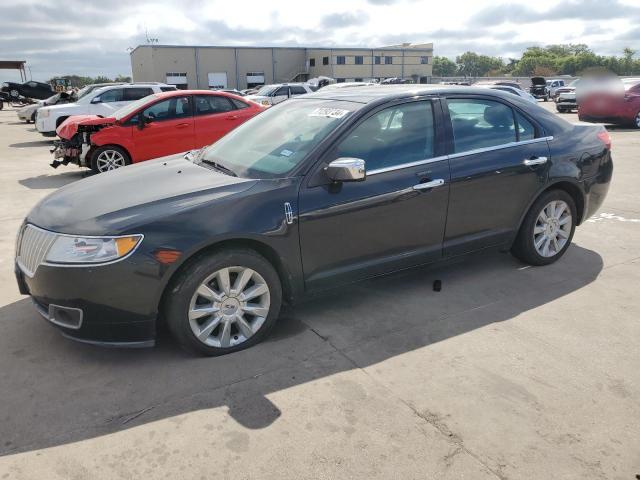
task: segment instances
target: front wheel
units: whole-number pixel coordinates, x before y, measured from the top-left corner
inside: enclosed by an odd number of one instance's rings
[[[541,195],[534,203],[525,217],[511,251],[514,256],[526,263],[538,266],[551,264],[559,259],[565,253],[571,242],[575,229],[577,214],[574,200],[568,193],[562,190],[552,190]]]
[[[635,117],[634,122],[635,128],[636,128],[640,129],[640,112],[638,112]]]
[[[129,165],[131,163],[131,159],[126,151],[120,147],[112,145],[107,146],[103,146],[96,149],[91,156],[91,169],[96,173],[102,173]]]
[[[197,257],[188,264],[170,286],[163,306],[163,315],[173,335],[181,346],[189,352],[210,356],[220,355],[247,348],[261,341],[273,326],[279,314],[282,298],[282,286],[276,270],[264,257],[251,250],[231,249]]]

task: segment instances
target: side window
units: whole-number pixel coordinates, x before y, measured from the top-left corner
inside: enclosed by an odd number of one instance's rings
[[[455,151],[456,153],[505,144],[516,141],[516,133],[513,109],[501,103],[489,100],[479,99],[448,99],[447,102],[453,128]]]
[[[160,89],[162,92],[173,91],[177,90],[178,89],[174,86],[161,86]]]
[[[101,100],[103,103],[107,103],[118,102],[123,101],[123,89],[113,89],[105,92],[100,95]]]
[[[226,97],[215,95],[198,95],[195,97],[196,109],[196,113],[199,115],[215,114],[227,112],[235,109],[234,105]]]
[[[337,147],[335,158],[342,157],[353,157],[365,160],[367,171],[390,167],[431,158],[434,154],[434,123],[431,102],[425,101],[418,101],[399,105],[385,109],[369,117],[354,129]]]
[[[288,96],[288,87],[280,87],[274,94],[274,96]]]
[[[292,96],[293,95],[297,95],[306,94],[307,92],[303,87],[299,86],[291,86],[290,88]]]
[[[154,92],[149,88],[131,88],[127,89],[124,89],[124,101],[132,101],[140,99],[152,94]]]
[[[248,104],[242,101],[235,99],[230,99],[231,101],[234,105],[236,109],[242,109],[247,108],[250,106]]]
[[[192,115],[189,102],[189,98],[185,96],[186,97],[175,97],[155,103],[143,111],[143,115],[156,121],[160,121],[180,118]]]
[[[531,140],[535,138],[535,127],[520,113],[516,110],[516,119],[518,127],[518,141]]]

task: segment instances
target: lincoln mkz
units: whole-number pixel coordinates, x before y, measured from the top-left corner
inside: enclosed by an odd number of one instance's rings
[[[67,336],[84,342],[134,347],[154,345],[158,322],[164,321],[178,342],[193,353],[216,355],[246,348],[262,340],[277,321],[282,302],[292,303],[311,292],[475,252],[493,250],[509,251],[524,263],[540,266],[556,262],[570,246],[575,229],[601,206],[612,178],[611,141],[604,127],[572,124],[522,98],[498,91],[471,87],[399,85],[318,92],[289,100],[257,115],[209,147],[184,156],[141,163],[75,182],[47,196],[29,213],[18,234],[15,270],[21,293],[30,295],[38,311]]]

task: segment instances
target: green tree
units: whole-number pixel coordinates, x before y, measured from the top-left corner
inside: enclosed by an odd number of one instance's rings
[[[455,62],[446,57],[442,56],[433,56],[433,76],[440,77],[445,77],[454,76],[457,71],[457,66]]]
[[[458,66],[458,73],[465,76],[477,77],[486,75],[489,71],[496,70],[501,70],[505,67],[502,59],[485,55],[478,54],[474,52],[466,52],[456,58],[456,63]]]

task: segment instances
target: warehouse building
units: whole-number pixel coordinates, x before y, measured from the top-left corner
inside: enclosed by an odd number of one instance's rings
[[[130,52],[134,81],[148,81],[165,82],[184,89],[231,88],[244,89],[271,83],[298,82],[321,76],[334,78],[339,82],[377,80],[395,77],[410,79],[417,83],[429,83],[432,75],[433,43],[415,45],[406,44],[371,49],[362,48],[253,47],[195,46],[141,45]]]

